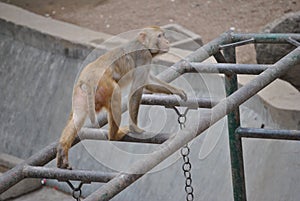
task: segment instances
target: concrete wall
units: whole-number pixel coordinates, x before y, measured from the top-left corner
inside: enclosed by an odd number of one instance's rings
[[[47,144],[57,139],[60,131],[65,121],[70,108],[72,83],[73,83],[80,66],[80,59],[72,58],[66,56],[62,54],[58,54],[36,47],[26,43],[31,42],[26,39],[22,40],[18,40],[13,33],[9,31],[13,29],[18,34],[21,30],[23,35],[33,40],[41,40],[34,31],[0,20],[1,28],[0,42],[1,50],[0,58],[1,60],[1,106],[1,135],[5,140],[1,140],[2,145],[0,149],[3,152],[9,152],[22,158],[26,158]],[[47,38],[47,34],[42,36]]]
[[[0,86],[1,90],[0,139],[0,152],[11,154],[24,159],[48,144],[58,139],[65,123],[70,109],[72,87],[78,71],[91,49],[91,45],[87,42],[73,39],[67,41],[64,32],[70,33],[74,32],[74,26],[65,23],[57,22],[60,26],[59,31],[52,27],[51,32],[46,34],[42,28],[34,27],[34,19],[38,19],[42,27],[48,24],[55,26],[56,21],[38,16],[23,10],[0,3],[1,20],[0,39]],[[299,200],[300,175],[299,168],[300,160],[299,156],[300,150],[299,143],[295,142],[269,141],[265,140],[244,140],[245,150],[245,164],[248,196],[249,200],[281,200],[290,201]],[[232,190],[226,119],[223,119],[191,143],[192,177],[196,200],[232,200]],[[144,145],[129,143],[86,141],[75,146],[70,153],[70,161],[75,169],[92,169],[104,171],[121,170],[127,170],[133,162],[150,153],[156,145]],[[142,178],[117,196],[112,200],[130,200],[134,201],[143,200],[185,200],[184,181],[181,168],[182,162],[178,153],[177,153],[153,171]],[[299,111],[279,109],[271,105],[259,96],[255,96],[241,107],[242,125],[247,126],[259,127],[263,123],[269,128],[278,128],[299,129]],[[209,75],[184,75],[188,83],[183,80],[172,83],[184,88],[190,97],[194,95],[206,97],[211,96],[217,99],[224,97],[223,81],[219,76]],[[165,109],[161,107],[143,107],[141,114],[141,125],[147,129],[156,132],[178,132],[177,118],[174,111]],[[208,111],[203,109],[198,111],[189,111],[187,124],[201,120],[201,116]],[[87,195],[97,189],[102,184],[83,185],[83,194]],[[20,18],[28,24],[24,25],[17,19],[11,16],[13,12],[25,16]],[[67,190],[66,184],[50,180],[49,184],[55,185]],[[123,118],[123,124],[127,123],[125,114]],[[55,166],[55,160],[48,165]],[[92,33],[87,38],[98,34]]]

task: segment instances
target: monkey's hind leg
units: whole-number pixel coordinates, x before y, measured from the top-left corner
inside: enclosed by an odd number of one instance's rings
[[[57,167],[60,168],[67,169],[71,169],[68,162],[68,152],[76,136],[77,132],[77,131],[74,124],[73,117],[73,115],[72,112],[66,126],[63,131],[59,141],[59,145],[57,147]]]
[[[136,134],[140,134],[146,131],[142,130],[144,129],[139,128],[137,124],[138,118],[138,113],[141,101],[141,97],[143,92],[143,88],[136,89],[129,99],[129,107],[128,105],[129,111],[129,130],[134,133]]]
[[[65,128],[64,129],[60,138],[58,147],[57,148],[57,167],[65,169],[72,169],[68,161],[68,153],[78,133],[82,127],[84,123],[87,113],[85,112],[80,113],[80,115],[75,115],[77,114],[75,113],[79,111],[74,111],[73,115],[72,112]]]
[[[111,98],[111,100],[107,107],[108,116],[109,130],[108,136],[109,140],[119,140],[123,138],[127,133],[128,135],[129,130],[127,127],[119,128],[119,124],[120,126],[122,112],[121,107],[121,91],[119,86],[115,83],[114,85],[114,89],[113,94]]]

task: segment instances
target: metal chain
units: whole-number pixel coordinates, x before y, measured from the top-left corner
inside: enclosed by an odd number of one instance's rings
[[[72,194],[73,198],[77,201],[80,201],[80,199],[82,192],[81,188],[83,184],[83,182],[80,182],[79,186],[75,188],[71,182],[70,181],[66,181],[67,185],[68,184],[72,190]]]
[[[192,183],[191,170],[192,167],[190,161],[189,162],[189,157],[190,149],[187,144],[181,149],[181,154],[184,162],[182,166],[182,169],[184,174],[185,180],[185,184],[186,200],[189,201],[193,201],[194,199]]]
[[[184,172],[185,182],[185,187],[186,197],[186,201],[193,201],[194,199],[193,189],[192,184],[191,170],[192,166],[189,159],[190,147],[189,149],[188,144],[186,144],[186,145],[182,147],[181,152],[182,157],[184,162],[182,166],[183,174]],[[183,114],[179,112],[179,110],[175,107],[173,107],[178,116],[178,122],[180,126],[180,130],[181,129],[185,128],[186,119],[186,115],[189,109],[188,107]]]

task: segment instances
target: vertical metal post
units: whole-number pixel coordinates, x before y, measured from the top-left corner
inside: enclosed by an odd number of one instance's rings
[[[229,141],[230,151],[231,165],[232,177],[233,191],[234,201],[246,201],[246,192],[244,174],[243,162],[243,158],[241,150],[236,148],[241,146],[241,139],[235,137],[235,130],[240,126],[240,122],[239,107],[232,112],[228,114],[228,125]],[[230,74],[225,74],[225,81],[226,95],[229,96],[238,89],[237,75],[232,73]],[[224,57],[227,63],[236,63],[236,55],[234,46],[223,49]]]
[[[245,183],[244,168],[243,154],[242,139],[237,133],[235,130],[234,135],[234,141],[231,146],[232,146],[230,150],[231,154],[231,162],[232,172],[235,172],[235,174],[232,173],[233,187],[234,197],[235,201],[245,201],[247,200]],[[235,161],[233,161],[233,156],[235,153]]]

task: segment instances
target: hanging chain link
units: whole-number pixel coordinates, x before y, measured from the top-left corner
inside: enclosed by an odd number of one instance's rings
[[[72,190],[72,194],[73,198],[77,201],[80,201],[80,199],[82,192],[81,188],[83,184],[83,182],[80,182],[79,186],[75,188],[71,182],[70,181],[66,181],[67,185],[68,184]]]
[[[185,187],[186,197],[186,201],[193,201],[194,199],[193,189],[192,184],[191,170],[192,166],[189,159],[190,147],[189,149],[188,144],[187,144],[183,146],[181,150],[181,154],[184,162],[182,166],[183,174],[184,172],[185,182]],[[178,122],[180,126],[180,130],[181,129],[185,128],[186,119],[186,115],[189,109],[188,107],[183,114],[179,112],[179,110],[175,107],[173,107],[178,116]]]
[[[192,167],[190,162],[189,159],[190,147],[189,149],[188,145],[185,145],[181,150],[181,154],[184,162],[182,166],[183,174],[184,172],[185,182],[185,190],[187,195],[186,196],[186,200],[189,201],[193,201],[194,199],[192,183],[191,170]]]

